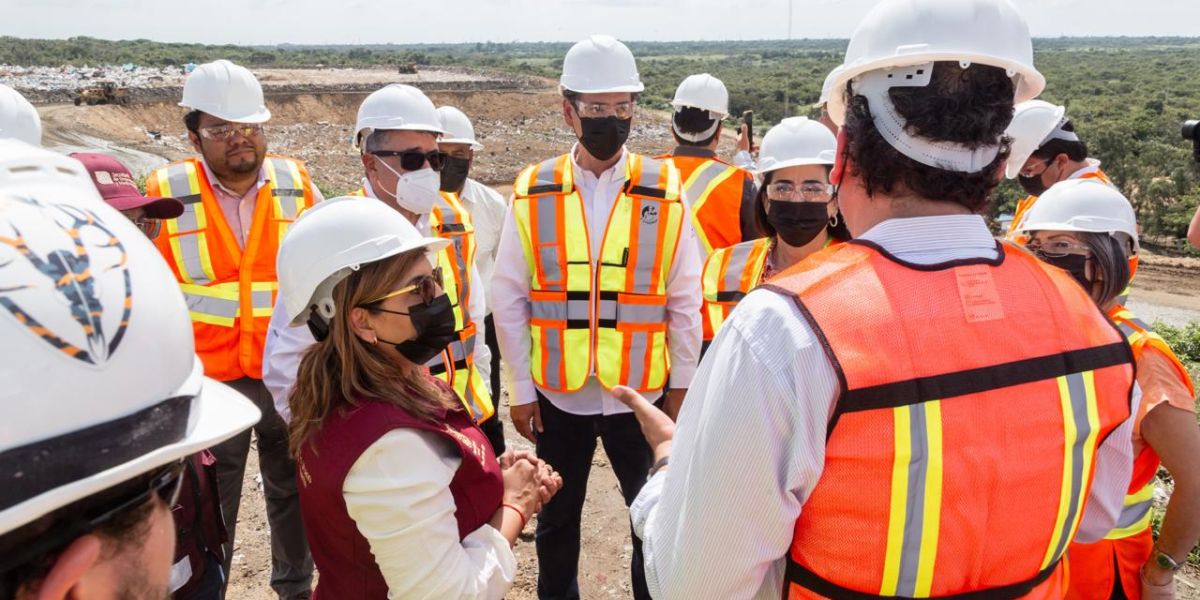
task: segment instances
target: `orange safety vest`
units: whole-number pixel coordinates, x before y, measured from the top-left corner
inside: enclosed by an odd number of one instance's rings
[[[909,265],[866,243],[852,242],[821,251],[763,286],[793,298],[833,364],[841,387],[828,428],[824,469],[796,522],[786,572],[786,598],[1059,598],[1062,593],[1061,559],[1083,515],[1100,443],[1130,415],[1133,375],[1130,347],[1075,281],[1018,248],[998,244],[998,258],[954,261],[940,265]],[[1011,335],[1017,329],[1048,334]]]
[[[451,298],[459,340],[451,343],[441,357],[435,357],[428,365],[432,374],[446,381],[453,387],[478,424],[494,416],[494,406],[487,386],[475,365],[474,353],[477,340],[477,324],[472,321],[469,310],[473,282],[470,275],[475,255],[475,231],[470,214],[462,205],[457,194],[442,191],[430,215],[430,225],[434,235],[454,242],[438,254],[438,265],[443,271],[443,288]]]
[[[1161,460],[1153,449],[1146,443],[1135,458],[1132,477],[1121,514],[1113,530],[1101,541],[1089,544],[1072,543],[1068,552],[1070,575],[1066,598],[1074,600],[1086,600],[1109,597],[1114,587],[1114,574],[1119,572],[1122,589],[1130,600],[1141,599],[1140,569],[1151,556],[1154,541],[1151,526],[1151,512],[1156,474]],[[1164,354],[1174,364],[1178,376],[1194,397],[1195,388],[1186,368],[1163,338],[1123,306],[1117,305],[1109,313],[1109,317],[1125,336],[1131,348],[1136,362],[1140,362],[1148,346]]]
[[[185,204],[184,214],[168,221],[154,242],[179,281],[193,322],[196,352],[204,364],[206,375],[223,382],[246,377],[261,379],[263,346],[278,286],[275,267],[277,249],[290,224],[314,202],[314,188],[303,162],[269,154],[263,164],[268,182],[259,189],[250,233],[243,249],[227,221],[200,159],[190,158],[157,169],[146,178],[147,195],[175,197]]]
[[[706,260],[702,274],[702,289],[704,300],[702,309],[703,341],[710,342],[739,301],[761,283],[772,244],[772,238],[761,238],[716,250]]]
[[[707,256],[717,249],[729,247],[742,241],[740,221],[740,213],[744,187],[747,180],[747,172],[743,169],[726,163],[716,158],[680,155],[674,156],[664,155],[656,158],[670,161],[679,171],[685,196],[690,204],[693,228]]]
[[[437,254],[438,265],[443,271],[442,287],[452,301],[459,340],[451,343],[447,350],[426,364],[432,374],[452,386],[478,425],[492,417],[495,412],[493,399],[474,362],[474,352],[477,341],[477,325],[470,318],[469,305],[471,285],[470,267],[474,264],[475,243],[473,221],[456,194],[441,192],[439,201],[435,205],[430,215],[430,226],[434,235],[452,240],[452,244]],[[349,195],[370,198],[364,185]]]
[[[1024,245],[1028,242],[1027,237],[1022,234],[1018,233],[1018,229],[1022,224],[1024,218],[1028,212],[1038,200],[1038,196],[1031,195],[1019,200],[1015,209],[1013,219],[1009,225],[1006,238]],[[1116,187],[1102,170],[1098,169],[1084,174],[1077,179],[1088,180],[1098,180],[1112,187]]]
[[[629,153],[626,159],[625,182],[608,217],[599,257],[593,257],[583,198],[573,183],[573,168],[570,154],[527,167],[515,181],[512,209],[531,277],[530,308],[531,370],[534,383],[544,389],[570,393],[582,388],[592,373],[606,390],[620,384],[642,391],[660,390],[666,385],[670,366],[667,329],[667,282],[681,236],[685,207],[681,201],[679,173],[670,163]]]

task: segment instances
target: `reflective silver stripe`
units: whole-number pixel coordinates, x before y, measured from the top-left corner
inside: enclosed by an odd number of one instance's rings
[[[185,204],[193,204],[201,201],[202,197],[198,190],[193,190],[191,186],[191,182],[189,174],[188,163],[179,163],[168,167],[167,177],[171,195]]]
[[[754,244],[740,244],[735,246],[730,250],[731,254],[723,280],[723,284],[722,291],[735,291],[740,290],[742,273],[745,269],[754,248]]]
[[[665,305],[656,305],[630,304],[626,303],[618,305],[618,321],[624,323],[653,324],[666,322],[666,309]]]
[[[562,383],[559,376],[559,371],[562,364],[564,350],[561,345],[559,336],[563,330],[555,329],[543,329],[541,334],[545,342],[545,352],[543,356],[543,360],[546,366],[545,377],[545,384],[549,387],[558,389],[562,387]]]
[[[550,159],[538,164],[535,186],[555,185],[559,183],[556,179],[555,174],[558,159]]]
[[[184,297],[189,311],[220,317],[231,318],[235,318],[239,316],[239,302],[235,300],[224,299],[215,297],[189,293],[185,292]]]
[[[1153,505],[1153,495],[1149,499],[1132,505],[1124,506],[1114,529],[1121,529],[1131,527],[1141,521],[1151,509]]]
[[[198,231],[197,221],[195,213],[196,204],[185,205],[185,210],[177,221],[180,232],[190,232],[175,237],[179,250],[179,258],[183,263],[187,272],[186,276],[194,283],[198,285],[205,285],[211,282],[204,270],[200,245],[200,237],[207,234],[203,231]]]
[[[565,303],[556,301],[530,301],[531,318],[550,320],[587,320],[589,316],[589,302],[584,300],[569,300]],[[608,318],[615,318],[615,309],[613,309],[613,316]]]
[[[274,305],[273,291],[269,290],[257,290],[251,292],[252,304],[254,308],[272,308]]]
[[[559,197],[552,195],[543,195],[532,199],[536,204],[538,223],[536,234],[538,238],[534,250],[539,254],[537,258],[546,280],[562,285],[551,285],[555,288],[560,289],[565,285],[564,275],[559,267],[559,252],[566,249],[560,249],[556,236],[559,206]]]
[[[649,158],[643,158],[641,165],[641,172],[635,175],[635,185],[650,188],[660,188],[659,182],[661,167],[661,161]]]
[[[196,205],[194,203],[185,205],[183,213],[176,219],[177,228],[180,233],[192,232],[198,229],[199,227],[196,217]]]
[[[1131,315],[1128,320],[1138,327],[1148,332],[1153,328],[1140,319],[1136,317]]]
[[[1130,338],[1139,333],[1133,327],[1125,323],[1118,323],[1118,328],[1126,338]]]
[[[599,320],[617,320],[619,311],[618,302],[614,300],[599,300],[597,314]]]
[[[298,215],[298,204],[295,198],[304,197],[304,189],[297,186],[298,173],[294,176],[289,160],[273,158],[271,161],[275,175],[271,182],[272,193],[279,202],[283,218],[287,220],[295,220]]]
[[[916,595],[917,578],[921,555],[921,546],[924,527],[925,493],[927,484],[929,451],[926,404],[916,404],[909,407],[910,438],[911,452],[908,467],[907,495],[901,549],[899,576],[896,593],[900,596],[912,597]]]
[[[448,347],[452,360],[457,363],[459,361],[464,360],[474,352],[475,342],[476,336],[472,335],[467,339],[465,343],[461,340],[454,340]]]
[[[461,220],[457,210],[439,193],[436,203],[436,207],[441,211],[441,224],[444,225],[448,224],[453,225],[461,224]]]
[[[1088,416],[1088,403],[1086,387],[1083,375],[1079,372],[1066,375],[1076,433],[1075,443],[1072,448],[1071,496],[1066,517],[1053,555],[1055,559],[1062,556],[1071,537],[1071,531],[1077,519],[1077,510],[1083,489],[1084,479],[1083,467],[1085,447],[1091,433],[1091,427]]]
[[[686,188],[686,196],[692,206],[697,206],[702,200],[703,193],[714,180],[729,167],[715,160],[711,160],[700,168],[700,173],[692,175],[692,184]]]
[[[643,380],[645,376],[644,367],[649,344],[649,334],[645,332],[634,332],[629,335],[630,346],[629,347],[629,353],[625,358],[629,366],[628,373],[627,385],[636,388],[643,387]]]
[[[637,242],[637,262],[634,266],[634,292],[646,294],[655,293],[650,288],[654,269],[660,267],[655,259],[659,244],[658,227],[658,220],[667,217],[663,212],[667,209],[662,203],[654,200],[642,198],[631,218],[641,219]],[[650,214],[656,215],[652,222],[646,222]]]

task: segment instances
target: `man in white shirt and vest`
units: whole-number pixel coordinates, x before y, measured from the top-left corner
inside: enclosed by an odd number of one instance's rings
[[[250,71],[223,59],[197,67],[186,80],[181,105],[190,110],[184,117],[190,143],[200,155],[156,169],[146,179],[147,195],[177,197],[186,207],[180,218],[166,220],[155,242],[179,282],[193,320],[196,349],[209,376],[225,382],[254,401],[264,416],[254,427],[271,536],[272,558],[271,587],[282,599],[309,597],[313,568],[301,519],[294,464],[289,454],[286,424],[271,410],[271,397],[262,383],[262,350],[277,288],[275,261],[278,244],[297,215],[323,199],[300,160],[267,154],[267,140],[263,125],[271,116],[264,102],[262,87]],[[220,497],[229,532],[223,571],[230,572],[244,473],[252,435],[248,430],[214,448]]]
[[[452,106],[442,106],[437,109],[445,133],[438,143],[439,149],[447,154],[441,173],[441,190],[443,195],[453,195],[470,215],[474,230],[474,262],[478,275],[478,286],[484,291],[485,339],[490,359],[487,363],[475,362],[484,383],[488,384],[493,404],[498,404],[500,396],[500,354],[495,335],[490,306],[491,294],[490,288],[496,253],[507,209],[507,201],[497,191],[470,177],[476,151],[483,149],[483,144],[477,141],[473,124],[463,112]],[[502,421],[498,418],[491,418],[480,424],[498,457],[505,451]]]
[[[492,285],[497,335],[505,361],[511,366],[510,410],[515,429],[537,445],[537,454],[561,472],[564,486],[539,517],[537,536],[540,599],[578,598],[580,522],[597,436],[603,443],[628,505],[644,483],[651,456],[633,415],[608,391],[616,385],[630,385],[657,401],[666,389],[666,412],[675,415],[693,375],[700,349],[700,258],[678,172],[670,163],[628,152],[624,147],[642,86],[633,55],[617,39],[596,35],[573,46],[565,57],[561,82],[563,119],[580,141],[567,153],[523,170],[514,184],[514,196],[501,238]],[[641,564],[641,547],[635,538],[633,553],[633,596],[648,599]]]
[[[1003,173],[1013,104],[1037,96],[1046,81],[1033,65],[1033,49],[1026,22],[1008,0],[884,0],[868,13],[852,37],[828,105],[831,118],[841,126],[832,176],[841,210],[855,239],[810,256],[745,297],[721,328],[690,390],[677,426],[629,388],[617,392],[637,410],[656,453],[655,469],[630,511],[636,531],[643,538],[648,585],[657,600],[704,598],[1062,598],[1066,577],[1063,559],[1070,542],[1101,540],[1117,521],[1132,472],[1132,420],[1139,400],[1128,345],[1072,277],[1059,269],[1042,267],[1031,253],[994,239],[980,214]]]
[[[475,364],[489,364],[490,354],[482,339],[484,293],[477,271],[472,264],[474,237],[470,216],[454,197],[441,194],[439,172],[447,155],[438,149],[438,137],[444,134],[435,106],[421,91],[412,86],[392,84],[369,95],[360,107],[354,138],[360,148],[365,177],[362,188],[354,194],[371,201],[380,201],[395,209],[425,234],[448,238],[456,242],[438,255],[447,294],[453,299],[460,339],[430,363],[431,372],[451,383],[478,424],[494,417],[494,408],[482,375],[475,371]],[[278,304],[270,324],[264,353],[264,380],[274,399],[274,407],[286,421],[291,415],[287,402],[303,352],[314,342],[310,328],[288,326],[288,320]]]

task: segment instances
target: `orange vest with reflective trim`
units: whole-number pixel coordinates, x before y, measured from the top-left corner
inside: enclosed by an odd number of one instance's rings
[[[477,324],[471,320],[469,308],[474,282],[470,276],[475,254],[474,226],[470,214],[462,205],[457,194],[442,191],[431,212],[429,219],[431,230],[438,237],[451,240],[452,244],[438,254],[438,265],[443,271],[443,287],[452,302],[459,339],[451,344],[440,357],[436,357],[428,364],[431,373],[450,384],[455,390],[478,424],[492,417],[495,411],[488,386],[477,369],[474,360],[474,352],[477,341]]]
[[[712,340],[737,303],[761,283],[772,244],[772,238],[761,238],[716,250],[706,259],[702,275],[702,290],[704,301],[702,308],[703,340],[707,342]]]
[[[573,184],[573,167],[569,154],[524,169],[514,184],[512,208],[531,278],[530,304],[531,368],[533,383],[544,389],[570,393],[581,388],[593,373],[605,390],[621,384],[644,392],[665,388],[670,367],[667,327],[667,283],[681,235],[685,209],[680,199],[680,175],[671,163],[627,153],[625,183],[615,201],[604,230],[599,257],[593,257],[583,198]]]
[[[1014,211],[1014,215],[1007,232],[1006,238],[1010,240],[1023,244],[1029,241],[1017,231],[1027,213],[1038,200],[1038,196],[1028,196],[1018,201]],[[1098,180],[1112,187],[1116,187],[1109,178],[1102,170],[1098,169],[1084,174],[1077,179],[1088,180]]]
[[[279,243],[294,219],[314,202],[313,184],[303,163],[290,158],[268,155],[263,165],[268,181],[258,191],[252,225],[243,249],[227,221],[200,160],[191,158],[159,168],[147,176],[147,196],[168,196],[180,199],[185,205],[184,213],[176,219],[167,220],[155,243],[179,282],[193,321],[196,352],[203,362],[206,375],[223,382],[245,377],[262,378],[262,351],[278,285],[275,264]]]
[[[823,346],[841,385],[828,429],[824,469],[795,524],[786,573],[786,598],[960,597],[1009,599],[1062,597],[1061,559],[1084,513],[1099,445],[1130,413],[1133,376],[1131,351],[1121,336],[1073,279],[1017,248],[1001,244],[998,258],[956,261],[939,265],[909,265],[863,242],[852,242],[816,253],[763,286],[793,298]],[[1015,329],[1033,333],[1014,337]]]
[[[685,196],[690,204],[693,228],[707,256],[715,250],[742,242],[740,218],[741,205],[747,172],[743,169],[726,163],[716,158],[664,155],[657,158],[671,161],[679,171]]]
[[[1120,572],[1122,588],[1130,600],[1141,599],[1140,568],[1151,556],[1153,545],[1151,514],[1156,474],[1161,460],[1153,449],[1146,443],[1135,458],[1131,481],[1121,514],[1113,530],[1101,541],[1090,544],[1072,543],[1068,553],[1070,576],[1066,598],[1074,600],[1089,600],[1095,598],[1107,598],[1114,588],[1114,574]],[[1126,337],[1136,362],[1140,362],[1148,346],[1164,354],[1173,364],[1180,379],[1194,397],[1195,388],[1186,368],[1164,339],[1126,308],[1119,305],[1109,311],[1110,319]]]

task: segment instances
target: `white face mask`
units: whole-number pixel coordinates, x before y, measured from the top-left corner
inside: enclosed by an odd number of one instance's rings
[[[430,168],[426,168],[401,174],[384,161],[378,160],[380,164],[396,175],[398,179],[395,192],[395,200],[400,207],[415,214],[422,215],[429,214],[438,199],[441,185],[439,173]]]

